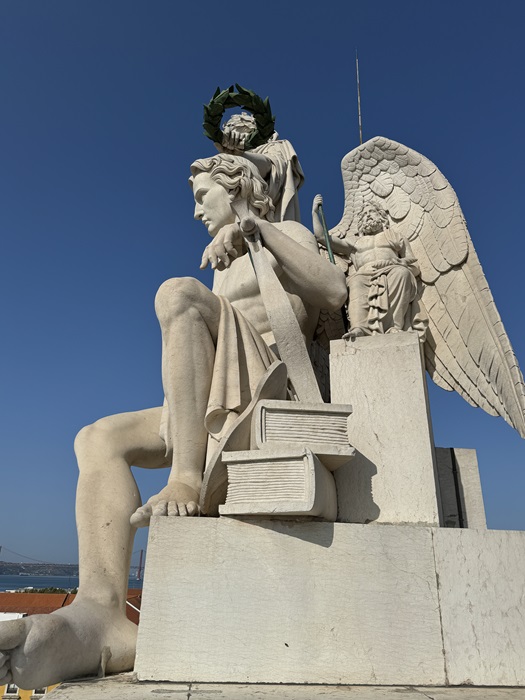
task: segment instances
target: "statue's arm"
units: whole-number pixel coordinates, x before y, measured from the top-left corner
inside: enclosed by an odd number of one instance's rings
[[[346,300],[347,292],[344,272],[319,255],[316,242],[309,231],[303,226],[295,222],[286,222],[286,232],[278,228],[272,223],[259,219],[257,223],[265,246],[274,257],[281,270],[281,274],[286,276],[294,288],[294,292],[306,302],[317,308],[324,308],[328,310],[339,310]]]
[[[324,231],[319,214],[319,206],[323,204],[323,199],[321,195],[316,195],[313,200],[312,211],[313,232],[316,239],[319,244],[326,247]],[[333,252],[348,257],[355,251],[355,246],[353,246],[351,242],[346,239],[341,239],[328,234]]]
[[[260,153],[256,153],[248,150],[249,151],[243,151],[241,155],[253,163],[257,167],[262,178],[266,179],[270,172],[272,163],[270,159],[265,155]]]
[[[404,236],[401,236],[401,242],[399,256],[411,271],[416,277],[420,275],[420,268],[417,262],[417,259],[413,252],[409,242]]]

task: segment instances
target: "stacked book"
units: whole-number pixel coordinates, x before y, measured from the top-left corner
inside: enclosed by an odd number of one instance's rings
[[[313,517],[334,521],[337,515],[337,501],[335,483],[331,472],[351,460],[356,451],[349,445],[347,423],[352,408],[347,405],[321,404],[308,404],[286,401],[269,400],[259,402],[254,414],[252,428],[251,450],[223,453],[222,458],[228,473],[228,486],[226,503],[218,508],[221,515],[241,515],[291,517]]]

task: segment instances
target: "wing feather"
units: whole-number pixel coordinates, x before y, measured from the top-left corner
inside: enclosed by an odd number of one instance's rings
[[[340,237],[356,233],[357,225],[356,215],[365,201],[377,201],[388,209],[393,221],[392,226],[409,240],[421,269],[422,291],[421,304],[429,318],[425,352],[426,367],[434,381],[443,388],[457,391],[472,405],[481,407],[491,415],[500,415],[525,437],[525,388],[522,375],[470,238],[456,194],[444,176],[430,160],[405,146],[384,137],[376,137],[346,155],[341,164],[345,191],[345,209],[341,220],[331,233]]]

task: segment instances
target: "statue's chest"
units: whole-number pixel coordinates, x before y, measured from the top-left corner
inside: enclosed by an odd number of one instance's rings
[[[233,262],[231,266],[225,270],[215,272],[214,289],[215,293],[226,298],[232,302],[244,299],[252,298],[260,293],[254,270],[248,255],[244,255]]]
[[[384,233],[382,232],[375,234],[355,238],[355,247],[357,253],[364,253],[381,248],[387,248],[391,247]]]

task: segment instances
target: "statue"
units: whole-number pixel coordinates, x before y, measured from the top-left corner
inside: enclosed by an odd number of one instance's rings
[[[417,331],[423,343],[426,369],[437,385],[449,391],[455,390],[472,405],[483,408],[488,414],[501,416],[525,438],[525,387],[522,375],[470,238],[456,194],[449,183],[435,165],[422,155],[396,142],[383,137],[376,137],[345,155],[341,164],[345,193],[345,207],[341,220],[330,232],[331,245],[338,255],[337,264],[348,272],[350,337],[371,333],[392,332],[399,329]],[[363,217],[375,218],[379,227],[380,210],[388,212],[389,226],[383,216],[383,233],[377,233],[386,245],[380,250],[370,244]],[[324,241],[317,217],[320,199],[313,204],[315,236],[323,247]],[[323,323],[329,337],[335,339],[331,315],[323,313]],[[405,277],[396,300],[394,275]],[[377,261],[385,256],[387,267],[374,270]],[[408,270],[402,274],[400,263]],[[382,290],[386,280],[387,295]]]
[[[125,616],[125,594],[135,527],[147,524],[151,515],[192,516],[198,513],[199,495],[207,454],[249,402],[261,376],[275,360],[273,336],[235,209],[245,209],[254,220],[266,249],[262,254],[268,257],[286,292],[305,340],[309,344],[317,323],[320,308],[339,309],[346,296],[344,276],[319,255],[313,235],[297,221],[269,222],[273,208],[267,185],[252,162],[242,157],[225,154],[197,161],[191,166],[196,218],[202,221],[213,239],[204,251],[202,268],[209,264],[215,269],[213,292],[191,277],[166,281],[157,292],[156,305],[163,341],[162,372],[166,406],[103,418],[80,432],[75,443],[80,472],[77,501],[79,545],[80,588],[74,603],[49,615],[37,615],[0,624],[0,684],[13,681],[23,688],[40,687],[103,669],[115,673],[133,668],[136,628]],[[130,466],[152,468],[172,466],[167,486],[142,507]]]
[[[243,156],[256,165],[263,179],[267,182],[274,209],[271,220],[278,221],[292,220],[300,221],[298,191],[304,181],[304,175],[295,151],[290,142],[286,140],[280,140],[274,128],[276,118],[272,115],[269,99],[263,100],[253,92],[236,84],[237,92],[233,85],[224,90],[217,89],[209,104],[204,106],[204,134],[212,140],[219,151]],[[232,115],[221,130],[220,125],[225,109],[238,106],[249,109],[253,114],[242,113]]]
[[[216,144],[220,152],[228,152],[244,156],[257,166],[262,177],[268,184],[270,196],[275,206],[274,217],[275,221],[293,220],[300,221],[300,216],[298,192],[304,181],[304,175],[296,153],[291,143],[286,140],[279,140],[277,132],[264,144],[258,147],[250,149],[245,149],[246,140],[255,129],[256,125],[254,117],[243,112],[241,115],[235,114],[224,125],[222,144]]]
[[[213,240],[204,249],[201,266],[214,268],[213,291],[191,278],[167,280],[158,290],[155,305],[162,333],[162,372],[165,406],[103,418],[80,432],[74,444],[80,471],[77,500],[80,588],[74,603],[49,615],[37,615],[0,624],[0,685],[13,681],[22,688],[35,688],[99,671],[120,672],[133,668],[137,629],[125,616],[125,594],[135,528],[147,525],[152,516],[189,517],[199,515],[203,481],[223,441],[240,422],[272,368],[287,365],[289,384],[279,387],[304,402],[312,368],[305,356],[319,323],[341,308],[348,294],[344,271],[320,256],[316,238],[297,221],[296,194],[303,175],[291,145],[272,138],[274,132],[269,103],[238,87],[239,93],[217,91],[207,133],[224,152],[192,163],[190,180],[195,200],[195,218],[202,221]],[[424,346],[427,368],[439,386],[456,390],[471,403],[503,417],[525,436],[525,392],[522,378],[469,237],[456,196],[447,181],[430,161],[400,144],[378,137],[349,153],[342,161],[346,208],[340,223],[330,232],[333,245],[348,271],[350,338],[370,334],[418,331]],[[255,271],[266,268],[281,281],[274,294],[283,295],[297,330],[293,354],[279,339],[271,307],[274,300]],[[130,467],[171,468],[167,485],[143,506]],[[230,98],[253,106],[255,124],[245,115],[226,123],[224,140],[215,129]],[[319,224],[313,217],[317,240],[321,239]]]
[[[352,269],[348,276],[349,298],[348,314],[351,328],[343,337],[352,338],[375,333],[389,333],[418,328],[413,314],[408,314],[412,302],[416,300],[418,289],[417,279],[420,271],[408,241],[401,234],[390,229],[388,213],[378,204],[371,202],[363,206],[358,216],[358,235],[349,235],[342,239],[332,238],[333,251],[351,259]],[[325,245],[324,234],[318,216],[313,216],[314,232],[319,243]],[[323,197],[316,195],[313,212],[317,213]]]

